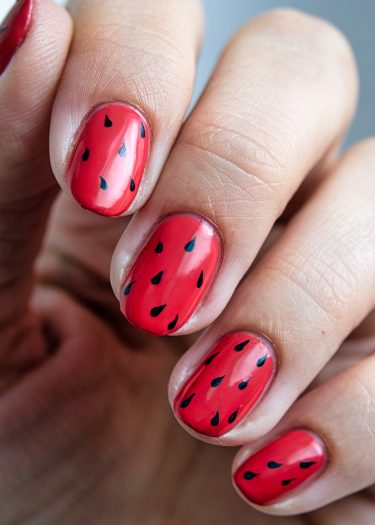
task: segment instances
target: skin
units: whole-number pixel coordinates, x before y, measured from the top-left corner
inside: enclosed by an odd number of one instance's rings
[[[127,2],[72,1],[69,14],[49,0],[36,0],[33,24],[25,41],[0,80],[0,244],[1,314],[0,483],[0,523],[73,524],[228,524],[372,524],[374,509],[374,349],[375,257],[374,251],[375,139],[356,145],[343,158],[336,150],[354,114],[357,90],[355,65],[348,43],[337,30],[325,22],[293,10],[266,13],[243,28],[228,45],[199,104],[180,131],[192,90],[195,60],[201,37],[201,11],[198,2],[177,4],[171,0]],[[273,506],[252,508],[239,499],[229,484],[233,449],[208,445],[189,436],[176,424],[166,398],[168,378],[170,401],[219,335],[243,327],[267,334],[278,351],[279,371],[265,399],[231,432],[218,438],[195,437],[217,445],[244,445],[235,458],[232,469],[273,437],[292,426],[308,426],[323,438],[329,451],[329,467],[311,484]],[[142,239],[159,215],[183,209],[202,214],[219,226],[227,251],[220,273],[202,305],[176,337],[158,339],[139,332],[124,320],[108,280],[117,296]],[[69,196],[65,179],[69,152],[82,119],[93,105],[108,100],[124,99],[145,111],[153,131],[153,144],[144,184],[131,211],[140,210],[133,218],[105,219],[81,209]],[[50,208],[58,192],[53,173],[63,189],[50,215]],[[195,331],[209,327],[196,342]]]

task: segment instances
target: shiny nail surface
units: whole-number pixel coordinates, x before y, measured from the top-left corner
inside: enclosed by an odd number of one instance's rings
[[[184,385],[175,399],[174,408],[177,417],[190,427],[199,433],[214,437],[221,436],[235,427],[251,410],[264,394],[271,382],[275,372],[276,366],[275,354],[271,343],[264,337],[253,332],[242,331],[227,334],[223,336],[205,357],[201,364]]]
[[[323,470],[326,464],[326,454],[325,447],[321,439],[310,431],[299,429],[294,429],[283,434],[268,444],[246,460],[237,470],[234,475],[234,482],[242,494],[250,501],[260,505],[271,504],[284,496]]]
[[[212,283],[221,263],[221,240],[212,224],[200,216],[188,213],[168,215],[157,225],[150,238],[138,256],[123,286],[121,297],[121,310],[130,322],[142,330],[159,336],[173,333],[185,324],[201,301]]]
[[[117,216],[123,214],[133,202],[137,194],[148,160],[150,144],[150,131],[147,121],[135,107],[120,103],[113,103],[98,107],[89,115],[79,136],[70,163],[67,179],[73,196],[83,207],[102,215],[111,216]]]
[[[33,0],[22,0],[17,2],[0,26],[0,75],[3,73],[9,64],[18,48],[21,46],[25,39],[31,23],[33,6]]]

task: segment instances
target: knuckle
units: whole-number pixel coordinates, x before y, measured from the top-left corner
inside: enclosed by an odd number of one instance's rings
[[[243,117],[229,116],[215,112],[211,119],[203,122],[198,118],[194,118],[191,124],[184,131],[177,146],[183,148],[185,157],[193,157],[201,165],[206,165],[217,178],[216,188],[222,191],[223,186],[228,196],[232,196],[234,200],[247,202],[250,200],[262,207],[271,202],[273,211],[281,205],[283,191],[282,187],[287,183],[282,174],[288,161],[288,148],[284,147],[283,141],[275,136],[271,146],[269,138],[262,140],[259,136],[259,132],[248,130],[250,124],[246,123],[246,130],[244,130]]]

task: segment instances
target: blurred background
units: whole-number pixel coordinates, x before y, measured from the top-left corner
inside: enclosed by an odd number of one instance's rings
[[[361,83],[360,103],[357,115],[348,137],[347,143],[353,143],[364,137],[375,134],[375,33],[374,29],[375,13],[375,0],[362,0],[358,2],[351,0],[296,0],[292,1],[272,0],[203,0],[206,13],[206,37],[198,68],[194,101],[196,101],[206,82],[221,50],[225,43],[238,28],[250,18],[264,11],[277,7],[295,7],[322,17],[337,25],[346,35],[354,48],[359,68]],[[4,16],[7,11],[13,4],[15,0],[0,0],[0,19]],[[64,4],[66,0],[56,0]]]

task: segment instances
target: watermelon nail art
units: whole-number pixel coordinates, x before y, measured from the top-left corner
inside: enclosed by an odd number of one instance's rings
[[[140,329],[159,336],[173,333],[186,323],[207,292],[218,271],[222,259],[221,239],[212,224],[198,215],[181,213],[168,216],[159,223],[137,258],[123,286],[120,302],[122,311],[129,321]]]
[[[114,103],[97,107],[87,118],[74,150],[70,164],[67,178],[73,197],[85,208],[105,216],[117,216],[123,214],[133,202],[137,194],[148,160],[150,145],[150,132],[148,124],[142,114],[135,107],[120,103]]]
[[[9,64],[18,48],[22,45],[27,35],[31,23],[33,7],[33,0],[22,0],[17,2],[0,26],[0,75],[3,73]]]
[[[264,394],[272,381],[276,368],[276,362],[274,350],[270,342],[264,337],[253,332],[242,331],[226,334],[217,342],[182,388],[176,397],[174,404],[174,409],[177,416],[184,423],[199,433],[213,437],[218,437],[230,431],[247,415]]]
[[[294,429],[283,434],[251,456],[238,468],[234,475],[234,482],[242,494],[250,501],[260,505],[269,505],[307,481],[318,475],[324,468],[326,464],[326,452],[325,447],[321,439],[310,431],[299,429]]]

